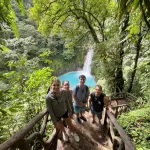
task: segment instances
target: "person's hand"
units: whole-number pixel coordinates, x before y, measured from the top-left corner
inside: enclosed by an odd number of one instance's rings
[[[57,122],[56,125],[56,129],[61,130],[59,131],[63,131],[64,127],[62,121],[61,120]]]
[[[82,102],[82,106],[84,106],[85,108],[86,105],[87,104]]]
[[[80,105],[78,106],[83,106],[85,105],[81,102],[77,103]]]
[[[110,107],[109,106],[109,110],[113,115],[114,113],[114,112],[112,108]]]
[[[86,110],[88,113],[90,111],[90,107],[87,107]]]
[[[69,112],[69,116],[72,120],[73,118],[73,113],[71,112]]]

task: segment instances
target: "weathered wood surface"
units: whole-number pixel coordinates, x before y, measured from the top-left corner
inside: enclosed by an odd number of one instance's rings
[[[36,116],[24,127],[19,131],[17,132],[6,141],[4,143],[0,144],[0,150],[6,150],[10,147],[14,145],[26,136],[30,130],[34,127],[34,125],[44,117],[47,113],[47,109],[44,110]]]
[[[113,124],[117,130],[121,138],[125,144],[126,150],[135,150],[135,147],[131,141],[131,140],[127,135],[123,129],[118,123],[115,118],[114,115],[107,110],[107,114],[110,120]]]

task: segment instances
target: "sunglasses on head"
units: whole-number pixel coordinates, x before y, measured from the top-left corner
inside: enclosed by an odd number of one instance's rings
[[[53,86],[60,86],[60,84],[53,84]]]

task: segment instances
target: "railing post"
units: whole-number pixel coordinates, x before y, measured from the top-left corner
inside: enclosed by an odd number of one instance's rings
[[[30,146],[25,139],[21,139],[18,144],[18,148],[21,150],[31,150],[31,147]]]
[[[115,118],[117,118],[118,114],[118,108],[117,106],[115,114]]]
[[[107,110],[105,110],[104,122],[104,126],[106,129],[107,123]]]

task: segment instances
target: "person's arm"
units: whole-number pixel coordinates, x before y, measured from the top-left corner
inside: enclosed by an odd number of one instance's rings
[[[88,108],[90,108],[92,102],[91,97],[91,95],[89,95],[88,102]]]
[[[108,97],[104,96],[104,103],[106,107],[109,111],[113,113],[113,111],[110,104],[109,103]]]
[[[70,95],[69,91],[64,91],[66,95],[65,101],[67,108],[69,112],[70,115],[72,112],[71,105],[70,107],[69,100],[69,93]]]
[[[89,88],[88,88],[86,100],[87,103],[89,98],[90,97],[90,93]]]
[[[51,102],[49,98],[46,98],[46,106],[49,113],[51,117],[51,119],[54,125],[56,126],[57,123],[56,118],[54,114]]]

